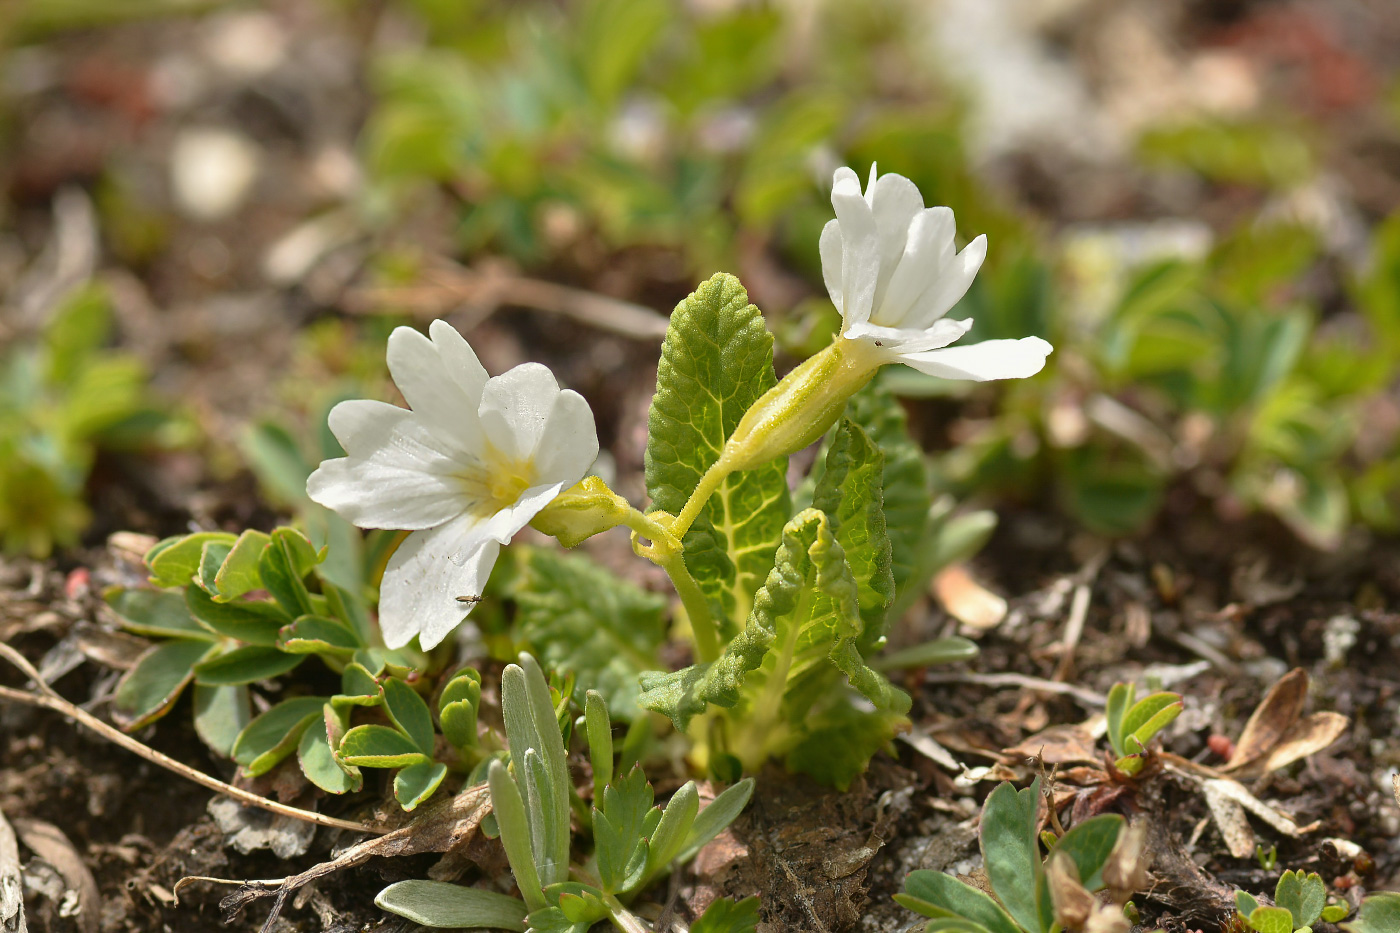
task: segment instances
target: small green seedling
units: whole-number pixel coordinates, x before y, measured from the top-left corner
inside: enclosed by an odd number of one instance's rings
[[[1392,933],[1400,928],[1400,893],[1392,892],[1378,892],[1362,900],[1356,919],[1340,925],[1348,933]]]
[[[1320,919],[1329,923],[1336,923],[1345,917],[1350,910],[1344,905],[1326,903],[1326,887],[1319,874],[1290,870],[1283,873],[1277,884],[1274,898],[1276,906],[1261,906],[1253,896],[1243,891],[1236,892],[1236,908],[1252,930],[1262,933],[1312,933],[1312,924]]]
[[[1177,717],[1183,709],[1180,695],[1163,691],[1150,694],[1140,700],[1135,699],[1136,685],[1119,682],[1110,690],[1106,711],[1108,737],[1117,758],[1113,766],[1124,775],[1132,776],[1140,772],[1146,762],[1146,747],[1153,737]]]
[[[645,933],[651,928],[627,906],[654,881],[690,860],[740,814],[753,792],[752,778],[734,784],[701,811],[695,782],[683,785],[665,806],[653,806],[653,790],[639,767],[615,777],[610,722],[606,705],[597,692],[587,694],[585,728],[594,775],[594,801],[584,821],[592,830],[595,851],[589,858],[573,863],[570,824],[572,786],[557,712],[542,671],[534,658],[522,653],[519,665],[508,665],[502,675],[502,712],[511,753],[510,765],[492,758],[488,770],[491,800],[501,840],[520,893],[520,900],[477,888],[423,880],[402,881],[381,891],[375,902],[384,909],[430,927],[490,927],[539,933],[586,933],[593,924],[605,920],[624,933]],[[757,922],[757,899],[735,903],[721,898],[691,928],[712,933],[751,933]]]
[[[1106,911],[1120,915],[1133,889],[1144,884],[1143,849],[1146,836],[1138,826],[1124,832],[1125,821],[1118,815],[1103,815],[1084,820],[1057,839],[1043,860],[1036,831],[1041,793],[1039,777],[1030,788],[1019,792],[1009,783],[1000,784],[987,799],[981,815],[980,842],[985,870],[994,894],[989,894],[942,872],[919,870],[907,876],[903,892],[895,895],[896,902],[931,919],[923,928],[929,933],[1042,933],[1083,927],[1093,915]],[[1106,886],[1114,893],[1115,905],[1105,905],[1092,895]]]
[[[1277,846],[1273,845],[1266,851],[1261,844],[1256,844],[1256,860],[1262,870],[1271,872],[1276,868],[1277,862]]]

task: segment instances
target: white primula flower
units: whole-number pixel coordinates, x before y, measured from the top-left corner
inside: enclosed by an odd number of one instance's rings
[[[837,216],[822,231],[820,247],[825,284],[843,318],[842,337],[873,347],[883,362],[900,362],[936,377],[977,381],[1028,377],[1040,371],[1052,347],[1040,337],[988,341],[964,347],[946,348],[968,332],[973,322],[944,317],[965,294],[986,256],[987,238],[979,235],[960,254],[954,250],[955,221],[950,207],[925,208],[918,188],[908,179],[895,173],[877,177],[874,165],[864,195],[857,174],[847,166],[836,170],[831,199]]]
[[[339,403],[329,414],[329,426],[349,456],[323,462],[307,481],[308,496],[360,527],[412,530],[388,562],[380,589],[380,624],[386,646],[403,647],[417,635],[423,648],[433,648],[462,621],[475,603],[458,597],[479,597],[501,548],[562,491],[581,480],[599,452],[593,415],[586,401],[575,392],[560,389],[548,367],[528,362],[490,379],[465,339],[444,321],[434,321],[430,328],[431,339],[408,327],[397,328],[388,339],[388,370],[412,410],[377,401],[356,400]]]

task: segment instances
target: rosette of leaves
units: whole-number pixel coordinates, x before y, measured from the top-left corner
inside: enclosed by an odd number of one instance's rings
[[[755,769],[770,756],[781,756],[791,768],[844,788],[904,722],[910,699],[880,674],[874,657],[884,645],[891,606],[903,611],[939,567],[979,546],[990,526],[981,519],[974,528],[947,521],[934,510],[924,456],[907,436],[898,403],[887,393],[868,389],[826,439],[816,472],[798,496],[798,509],[788,491],[785,457],[726,477],[683,537],[684,561],[711,609],[721,641],[720,657],[676,672],[643,674],[640,705],[667,715],[696,742],[695,757],[722,778]],[[678,515],[748,408],[776,381],[772,363],[772,338],[737,278],[717,274],[679,304],[670,319],[650,415],[646,467],[647,488],[657,511]],[[931,661],[968,657],[976,648],[961,640],[926,655]]]
[[[991,894],[942,872],[922,870],[909,873],[902,892],[893,896],[898,903],[931,919],[922,928],[930,933],[1052,933],[1083,928],[1096,913],[1122,921],[1122,931],[1128,929],[1121,910],[1133,888],[1146,880],[1141,856],[1146,836],[1140,831],[1124,831],[1124,818],[1112,814],[1096,816],[1079,823],[1053,841],[1044,859],[1037,830],[1041,785],[1038,777],[1029,788],[1018,792],[1009,782],[999,785],[986,800],[981,815],[980,845]],[[1105,905],[1092,895],[1107,887],[1113,894],[1114,905]]]
[[[482,889],[424,880],[401,881],[381,891],[375,901],[380,907],[429,927],[499,928],[540,933],[586,933],[597,922],[607,920],[624,933],[642,933],[650,928],[628,907],[651,883],[693,857],[740,814],[752,794],[753,782],[749,778],[727,789],[701,810],[697,785],[689,781],[663,806],[654,806],[654,791],[638,766],[625,775],[615,776],[610,716],[601,694],[588,693],[584,720],[596,791],[585,824],[591,827],[595,851],[581,863],[571,863],[571,785],[558,713],[545,677],[532,656],[522,654],[519,665],[508,665],[502,675],[502,711],[511,752],[510,765],[494,758],[489,765],[490,797],[500,836],[521,896],[517,899]],[[748,933],[757,927],[756,899],[736,903],[720,899],[691,928],[714,933]]]
[[[1146,762],[1146,747],[1153,737],[1174,720],[1183,710],[1182,697],[1178,694],[1162,691],[1136,700],[1136,685],[1119,682],[1109,692],[1106,709],[1107,733],[1112,749],[1117,757],[1113,766],[1120,772],[1129,776],[1138,774]]]
[[[121,725],[130,732],[165,716],[188,686],[193,686],[196,731],[212,750],[228,756],[241,737],[245,768],[271,749],[263,740],[252,746],[242,734],[253,725],[248,685],[287,674],[315,654],[333,671],[344,672],[353,662],[372,679],[377,675],[424,667],[422,655],[377,647],[366,607],[358,597],[318,576],[317,567],[326,555],[293,528],[279,528],[270,533],[249,530],[242,533],[204,532],[162,540],[144,557],[156,590],[113,588],[105,597],[125,629],[158,640],[117,685],[115,707]],[[285,700],[258,718],[259,728],[280,735],[282,722],[298,722],[326,697]]]
[[[1274,896],[1275,906],[1261,906],[1255,897],[1243,891],[1236,892],[1236,907],[1250,928],[1258,933],[1312,933],[1312,924],[1320,919],[1328,923],[1336,923],[1347,916],[1350,908],[1341,904],[1327,905],[1326,885],[1319,874],[1288,870],[1284,872],[1277,882]],[[1370,933],[1363,926],[1357,933]],[[1400,921],[1400,912],[1396,912],[1395,919]],[[1384,929],[1398,928],[1392,925]]]

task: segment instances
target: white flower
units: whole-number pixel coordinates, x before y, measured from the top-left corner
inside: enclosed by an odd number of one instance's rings
[[[1038,336],[1012,340],[991,340],[969,346],[945,349],[969,331],[972,320],[953,320],[944,316],[965,294],[986,256],[987,238],[979,235],[960,253],[955,252],[953,211],[946,207],[925,208],[918,188],[908,179],[895,173],[877,177],[874,165],[864,195],[857,174],[845,166],[835,172],[831,200],[837,216],[825,226],[820,241],[823,275],[830,295],[843,317],[842,336],[875,349],[883,362],[903,362],[922,372],[947,379],[983,380],[1028,377],[1040,371],[1052,347]]]
[[[380,589],[380,626],[389,648],[403,647],[417,634],[424,649],[435,646],[464,619],[475,603],[458,597],[479,597],[501,548],[561,491],[581,480],[599,451],[592,411],[580,394],[560,389],[548,367],[528,362],[490,379],[465,339],[444,321],[432,322],[431,340],[409,327],[398,327],[388,339],[388,370],[412,410],[368,399],[338,403],[329,415],[329,426],[349,456],[323,462],[307,481],[308,496],[360,527],[412,530],[388,562]]]

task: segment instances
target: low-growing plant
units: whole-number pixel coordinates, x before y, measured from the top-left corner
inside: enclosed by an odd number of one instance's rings
[[[1094,930],[1128,930],[1123,910],[1131,894],[1145,885],[1144,824],[1126,829],[1123,817],[1109,813],[1083,820],[1056,839],[1052,832],[1047,854],[1042,859],[1038,817],[1042,786],[1038,777],[1029,788],[1018,792],[1009,782],[998,785],[983,805],[979,835],[983,864],[991,893],[939,871],[920,870],[909,873],[902,892],[893,896],[898,903],[930,919],[922,928],[929,933],[1054,933],[1061,930],[1082,930],[1092,921]],[[1103,903],[1092,895],[1106,888],[1111,891],[1112,903]]]
[[[1118,771],[1129,776],[1138,775],[1146,762],[1147,746],[1153,737],[1173,721],[1183,710],[1182,699],[1179,694],[1162,691],[1153,693],[1141,699],[1136,699],[1136,685],[1119,681],[1109,692],[1106,709],[1107,734],[1116,759],[1113,764]]]
[[[991,528],[984,515],[953,521],[932,497],[927,467],[892,396],[871,384],[882,365],[902,363],[943,379],[989,380],[1028,377],[1042,367],[1051,347],[1036,336],[949,348],[971,325],[945,316],[972,282],[985,254],[985,237],[957,252],[953,216],[947,208],[923,208],[921,194],[905,177],[872,175],[867,187],[844,167],[833,179],[832,201],[838,216],[825,228],[820,251],[831,295],[843,313],[842,328],[831,344],[778,381],[773,366],[773,337],[736,278],[716,274],[676,308],[668,323],[649,420],[645,470],[651,510],[639,511],[587,470],[599,451],[590,408],[578,394],[560,388],[549,370],[532,362],[490,378],[463,337],[441,320],[426,335],[402,327],[389,336],[388,367],[410,409],[357,399],[332,408],[328,424],[348,456],[327,460],[308,478],[308,495],[360,527],[410,531],[385,566],[378,617],[386,645],[434,648],[481,602],[501,547],[528,523],[570,547],[617,526],[631,530],[634,550],[667,572],[684,609],[676,629],[688,636],[695,663],[679,671],[656,672],[656,644],[611,637],[634,608],[658,637],[655,603],[579,563],[557,562],[549,573],[530,566],[554,561],[526,551],[515,596],[539,649],[585,684],[642,680],[636,704],[665,714],[692,739],[695,763],[728,781],[778,756],[791,768],[844,788],[904,723],[911,700],[879,671],[891,612],[911,606],[935,571],[977,548]],[[958,639],[895,657],[889,665],[966,657],[972,644]],[[821,441],[809,481],[789,491],[788,457]]]
[[[692,780],[681,787],[664,807],[654,805],[654,791],[639,766],[615,776],[610,717],[604,700],[596,691],[587,693],[584,722],[593,774],[593,801],[582,821],[593,838],[593,854],[579,863],[572,862],[571,801],[574,795],[555,698],[534,658],[522,654],[519,665],[508,665],[501,676],[501,705],[510,751],[510,764],[493,758],[489,766],[489,789],[496,825],[520,894],[519,900],[490,890],[425,880],[409,880],[386,887],[375,900],[380,907],[426,926],[530,930],[536,933],[583,933],[603,919],[624,933],[642,933],[650,928],[627,906],[656,880],[692,858],[740,814],[753,792],[752,778],[736,783],[700,810],[698,788]],[[747,933],[757,922],[757,899],[734,903],[720,898],[692,928],[721,933]],[[565,695],[558,702],[567,709]]]
[[[1255,897],[1243,891],[1236,892],[1236,906],[1242,918],[1255,933],[1311,933],[1313,924],[1320,919],[1328,923],[1336,923],[1346,917],[1350,910],[1345,904],[1327,904],[1326,886],[1319,874],[1288,870],[1278,880],[1274,896],[1275,906],[1261,906]]]
[[[109,304],[104,291],[94,285],[78,289],[60,305],[34,339],[17,341],[0,355],[0,551],[46,559],[55,547],[74,546],[92,518],[84,490],[97,455],[100,450],[129,450],[166,444],[176,439],[179,425],[148,391],[146,369],[131,355],[106,348],[111,329]]]
[[[1392,892],[1378,892],[1363,899],[1354,920],[1339,925],[1349,933],[1389,933],[1400,928],[1400,893]]]

